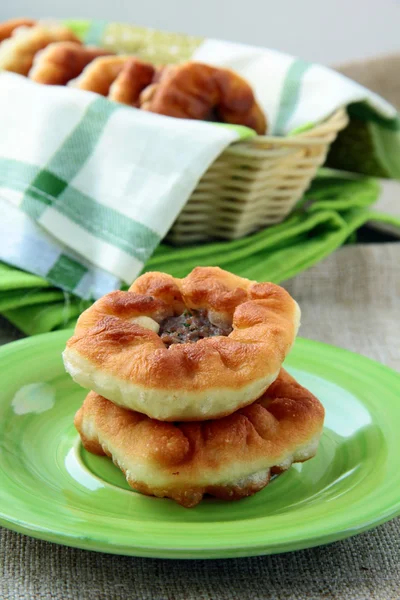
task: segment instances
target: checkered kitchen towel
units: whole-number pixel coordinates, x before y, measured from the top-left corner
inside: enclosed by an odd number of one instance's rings
[[[178,215],[203,173],[226,146],[239,138],[254,134],[245,128],[221,127],[208,123],[171,119],[113,103],[92,93],[68,88],[41,86],[14,74],[0,72],[0,261],[43,277],[57,287],[83,298],[96,298],[133,280],[140,272]],[[165,58],[168,44],[171,57],[191,58],[234,68],[251,82],[270,122],[272,133],[287,133],[307,127],[328,115],[339,106],[360,101],[370,112],[370,122],[376,125],[374,148],[385,158],[389,147],[400,149],[396,111],[376,95],[325,68],[307,64],[273,51],[211,40],[192,40],[186,37],[159,33],[158,43]],[[151,33],[131,26],[68,23],[88,42],[106,46],[118,51],[131,52],[157,61],[157,44],[151,44]],[[390,175],[395,176],[400,151],[390,153]]]
[[[0,73],[0,260],[43,277],[52,283],[83,298],[100,296],[125,282],[130,283],[139,273],[181,210],[201,176],[225,147],[238,138],[254,135],[252,131],[241,127],[223,128],[200,122],[179,120],[152,114],[111,102],[93,93],[67,88],[43,86],[11,73]]]

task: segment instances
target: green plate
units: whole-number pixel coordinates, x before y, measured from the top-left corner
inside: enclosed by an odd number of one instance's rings
[[[86,394],[64,372],[60,353],[70,333],[64,331],[26,339],[0,349],[1,392],[0,405],[0,523],[20,532],[57,543],[110,553],[167,558],[209,558],[234,557],[283,552],[322,544],[350,536],[382,523],[400,513],[400,435],[400,375],[365,358],[340,349],[302,339],[298,340],[287,362],[288,370],[321,399],[326,409],[326,424],[317,457],[308,462],[294,466],[253,497],[233,503],[209,499],[192,509],[185,509],[169,500],[146,497],[129,489],[122,475],[109,459],[88,454],[82,448],[73,425],[73,416]]]

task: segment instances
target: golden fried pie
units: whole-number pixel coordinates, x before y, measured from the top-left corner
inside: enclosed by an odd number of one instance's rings
[[[243,125],[251,128],[261,135],[266,134],[267,124],[265,115],[257,103],[252,89],[249,83],[232,70],[190,61],[179,65],[169,65],[163,69],[158,81],[145,88],[141,96],[140,105],[142,109],[168,116],[201,120],[210,120]]]
[[[85,68],[79,77],[69,82],[69,86],[88,91],[94,92],[104,96],[108,95],[111,87],[115,80],[121,72],[126,64],[132,57],[128,55],[117,55],[119,56],[98,57],[91,61]]]
[[[151,84],[156,73],[156,69],[150,63],[144,62],[132,56],[124,55],[109,57],[100,57],[92,60],[78,77],[70,82],[68,86],[94,92],[107,97],[111,100],[132,106],[139,107],[139,100],[141,92],[149,85]]]
[[[299,326],[300,310],[297,304],[283,288],[271,283],[259,283],[242,278],[216,267],[197,267],[187,277],[180,279],[158,272],[147,273],[138,278],[127,292],[117,290],[101,298],[80,316],[73,337],[68,340],[63,356],[66,369],[77,383],[123,407],[140,412],[152,418],[165,421],[189,421],[211,419],[228,415],[258,399],[277,377],[282,364],[294,341]]]
[[[0,42],[5,40],[12,36],[13,32],[17,29],[21,27],[31,27],[36,24],[36,21],[26,18],[14,18],[1,23],[0,24]]]
[[[101,455],[107,454],[124,473],[129,484],[135,489],[147,495],[170,498],[187,507],[193,507],[201,501],[205,493],[227,500],[233,500],[252,495],[267,485],[271,474],[287,470],[292,463],[305,461],[315,456],[323,426],[324,410],[318,399],[282,369],[277,379],[260,399],[251,405],[221,419],[201,422],[182,422],[170,423],[153,420],[140,413],[119,407],[94,392],[90,392],[75,417],[75,425],[87,451]]]
[[[62,41],[72,41],[77,44],[81,44],[80,40],[68,29],[60,25],[38,25],[30,27],[20,27],[14,30],[11,37],[3,41],[0,46],[0,69],[2,69],[27,76],[32,66],[36,53],[43,49],[52,43]]]
[[[52,43],[35,55],[32,67],[29,72],[28,77],[38,83],[49,85],[65,85],[71,80],[79,76],[85,67],[94,59],[100,56],[112,54],[111,52],[96,47],[86,46],[70,41]]]
[[[144,62],[136,58],[132,58],[127,60],[122,69],[112,84],[109,91],[108,97],[110,100],[136,107],[140,106],[139,102],[141,93],[147,86],[151,84],[156,73],[154,66],[149,63]]]

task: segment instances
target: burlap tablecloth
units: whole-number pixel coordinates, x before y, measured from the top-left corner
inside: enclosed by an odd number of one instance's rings
[[[129,599],[152,600],[205,600],[212,599],[243,600],[271,598],[278,600],[300,599],[393,600],[400,598],[400,518],[372,531],[344,541],[321,547],[282,555],[230,560],[195,561],[159,560],[114,556],[68,548],[36,540],[5,530],[0,530],[1,551],[0,558],[0,600],[13,600],[25,598],[75,600],[122,600]],[[300,302],[303,313],[301,335],[341,346],[368,356],[400,370],[399,320],[400,310],[400,242],[378,245],[346,246],[318,265],[287,283],[286,287]],[[0,326],[0,341],[4,343],[17,337],[15,330],[1,321]]]

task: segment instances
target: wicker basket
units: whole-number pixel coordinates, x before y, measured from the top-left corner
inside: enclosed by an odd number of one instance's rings
[[[309,186],[317,170],[324,162],[330,145],[347,123],[347,116],[345,110],[339,110],[321,124],[303,133],[289,137],[258,136],[249,140],[236,143],[227,148],[205,173],[169,232],[167,239],[171,243],[179,245],[203,241],[210,238],[237,239],[264,226],[282,221],[288,214]]]
[[[213,164],[204,175],[181,213],[167,235],[167,240],[174,244],[184,244],[202,241],[212,238],[237,239],[261,227],[282,221],[309,186],[319,166],[323,164],[330,145],[347,123],[346,110],[339,110],[321,124],[303,133],[286,137],[259,136],[232,144]],[[101,45],[120,53],[132,53],[157,64],[178,63],[190,59],[194,51],[202,42],[201,38],[112,22],[107,27]]]

